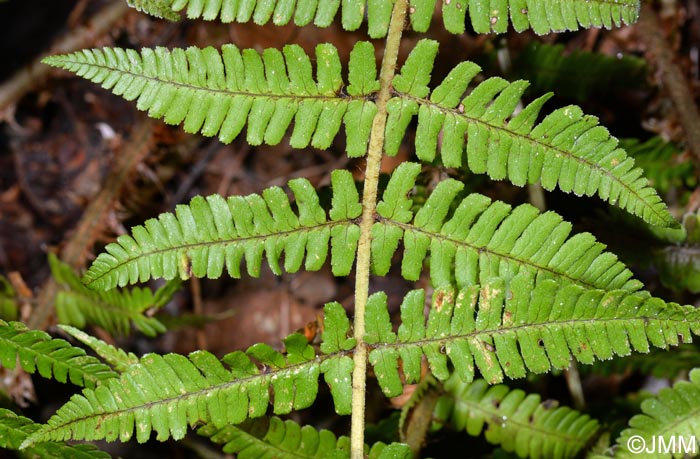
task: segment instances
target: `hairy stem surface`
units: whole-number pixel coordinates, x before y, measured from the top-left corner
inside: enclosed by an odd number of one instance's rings
[[[365,309],[369,294],[371,234],[377,202],[378,179],[383,151],[387,113],[387,103],[391,96],[391,84],[395,72],[397,59],[407,8],[407,0],[397,0],[394,5],[380,73],[380,89],[376,103],[378,110],[373,122],[369,143],[362,202],[363,212],[360,227],[361,234],[358,245],[355,297],[354,336],[357,342],[355,351],[352,381],[351,453],[351,459],[364,459],[365,397],[366,373],[368,349],[364,341],[365,327]]]

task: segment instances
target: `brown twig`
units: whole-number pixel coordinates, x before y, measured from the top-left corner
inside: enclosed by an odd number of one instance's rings
[[[29,65],[21,69],[12,77],[0,86],[0,120],[5,112],[11,112],[13,105],[25,94],[42,82],[47,76],[51,68],[41,63],[41,59],[50,54],[69,53],[90,46],[96,37],[106,33],[115,21],[124,15],[130,9],[124,0],[112,3],[97,13],[87,24],[68,33],[54,43],[50,51],[40,56]]]
[[[408,444],[415,458],[421,457],[420,453],[425,444],[431,426],[433,422],[433,414],[436,406],[441,394],[433,387],[427,389],[427,392],[421,396],[420,400],[415,406],[411,408],[405,424],[400,431],[401,441]]]
[[[102,189],[87,207],[78,225],[62,251],[62,260],[76,269],[83,264],[87,252],[104,220],[106,214],[116,199],[131,170],[141,161],[150,150],[153,134],[153,123],[147,119],[142,119],[137,123],[138,127],[129,140],[115,153],[114,163]],[[53,278],[49,278],[42,287],[37,300],[36,306],[27,325],[31,328],[36,329],[43,328],[51,312],[58,287]]]
[[[687,145],[695,160],[696,164],[700,164],[700,114],[696,105],[694,95],[680,68],[674,62],[674,55],[663,33],[656,13],[649,2],[645,1],[642,5],[638,26],[640,39],[645,43],[648,53],[656,64],[662,76],[662,80],[669,93],[670,97],[678,112],[680,122],[686,134]]]

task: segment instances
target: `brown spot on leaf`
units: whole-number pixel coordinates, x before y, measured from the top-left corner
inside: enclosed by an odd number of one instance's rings
[[[511,311],[505,311],[503,315],[503,325],[508,325],[512,323],[512,317],[513,315]]]
[[[490,286],[486,286],[482,289],[481,293],[482,297],[482,305],[484,301],[485,302],[488,302],[495,298],[496,298],[500,295],[501,291],[501,290],[494,288]]]
[[[445,292],[444,290],[440,290],[435,294],[434,299],[434,306],[437,311],[441,310],[444,303],[445,296]]]

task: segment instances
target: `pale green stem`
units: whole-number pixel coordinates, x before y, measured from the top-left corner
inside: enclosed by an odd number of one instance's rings
[[[534,206],[541,212],[546,212],[546,204],[544,192],[542,185],[538,182],[533,184],[528,185],[528,191],[530,204]]]
[[[584,394],[576,360],[572,360],[569,367],[564,373],[565,378],[569,391],[574,403],[574,407],[578,410],[584,411],[586,404]]]
[[[356,275],[355,300],[354,335],[357,343],[354,355],[354,366],[352,380],[351,456],[352,459],[364,459],[365,401],[365,391],[368,350],[364,341],[365,327],[365,309],[369,294],[371,231],[373,225],[377,200],[378,179],[383,152],[384,138],[387,115],[387,103],[391,96],[392,82],[394,76],[399,48],[407,9],[407,0],[396,0],[387,37],[380,75],[380,89],[376,102],[378,110],[373,122],[369,143],[362,202],[363,212],[360,227],[361,234],[359,239]]]

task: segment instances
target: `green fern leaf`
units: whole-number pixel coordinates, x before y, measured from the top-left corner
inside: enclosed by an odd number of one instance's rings
[[[142,333],[148,336],[152,336],[167,331],[165,327],[157,318],[146,316],[145,312],[157,309],[165,305],[180,286],[180,282],[170,282],[153,294],[149,288],[135,288],[130,291],[95,291],[87,288],[69,266],[63,263],[54,255],[50,253],[49,262],[53,277],[63,289],[56,295],[56,310],[59,323],[70,325],[74,325],[79,328],[84,328],[87,324],[100,326],[111,333],[123,336],[128,335],[131,324]]]
[[[348,356],[339,356],[339,357],[322,361],[321,370],[324,374],[324,378],[330,389],[334,399],[336,412],[340,414],[351,413],[352,409],[351,374],[354,366],[352,358]],[[350,323],[343,307],[338,302],[326,304],[324,311],[324,330],[322,334],[322,343],[320,349],[324,354],[329,355],[353,349],[356,344],[355,338],[350,338]]]
[[[368,459],[412,459],[414,456],[408,445],[400,443],[392,443],[387,445],[379,441],[378,443],[374,444],[369,453]]]
[[[320,458],[327,459],[345,459],[350,457],[349,451],[350,445],[349,438],[344,436],[338,438],[331,432],[325,429],[319,431],[309,426],[302,427],[290,420],[285,421],[276,417],[270,417],[251,420],[236,426],[226,426],[220,429],[208,424],[198,429],[197,434],[210,438],[214,443],[223,445],[223,452],[229,454],[236,454],[239,459],[275,458],[285,459]]]
[[[294,212],[284,191],[278,187],[266,189],[262,195],[236,196],[225,199],[218,195],[194,198],[189,205],[178,205],[175,214],[168,213],[134,228],[131,236],[125,235],[106,247],[106,252],[98,256],[84,277],[84,283],[93,288],[107,289],[159,277],[166,279],[196,277],[218,278],[225,268],[232,277],[240,277],[240,262],[245,257],[249,275],[258,276],[264,252],[274,273],[280,274],[279,259],[284,251],[284,269],[288,272],[299,271],[306,253],[305,269],[318,270],[323,266],[328,254],[328,242],[331,241],[331,264],[335,275],[347,275],[353,263],[360,230],[354,221],[361,213],[358,193],[349,171],[340,170],[332,173],[333,199],[329,222],[312,185],[305,179],[294,179],[288,183],[296,199],[298,214]]]
[[[70,445],[60,442],[47,442],[37,444],[23,451],[25,457],[47,459],[109,459],[111,456],[92,445]],[[9,410],[0,408],[0,448],[16,451],[27,437],[39,429],[40,425],[25,417],[20,416]]]
[[[16,293],[11,283],[4,276],[0,275],[0,319],[10,321],[17,320],[19,313],[18,302]]]
[[[97,355],[119,372],[124,372],[128,370],[130,366],[138,363],[138,358],[135,354],[126,352],[120,348],[117,348],[82,331],[73,327],[65,325],[58,325],[59,328],[94,351]]]
[[[611,27],[634,23],[638,16],[639,2],[634,0],[605,1],[566,0],[553,4],[544,0],[500,0],[489,4],[478,0],[454,0],[444,2],[441,9],[444,24],[447,30],[453,33],[464,33],[465,18],[467,14],[474,30],[479,33],[505,33],[510,21],[517,32],[530,28],[540,35],[555,31],[576,30],[580,27]],[[325,27],[331,24],[341,5],[340,0],[254,0],[242,2],[229,0],[141,0],[129,0],[139,5],[142,10],[160,17],[164,14],[162,4],[168,5],[171,12],[186,10],[188,18],[219,19],[224,23],[253,21],[257,24],[265,24],[271,21],[277,25],[284,25],[293,20],[297,26],[305,26],[312,22],[319,27]],[[345,30],[356,30],[367,16],[369,35],[373,38],[380,38],[386,35],[393,5],[393,0],[342,0],[342,24]],[[410,17],[414,30],[424,32],[428,30],[436,5],[436,0],[411,0],[410,5]]]
[[[366,314],[367,332],[365,338],[371,349],[369,357],[380,385],[387,397],[401,394],[402,386],[398,371],[400,357],[407,383],[419,380],[422,355],[426,357],[433,375],[441,381],[449,377],[448,358],[465,382],[473,380],[476,367],[487,381],[495,384],[505,377],[522,379],[528,372],[541,373],[568,367],[572,356],[581,363],[589,364],[597,360],[608,360],[615,355],[626,356],[632,351],[649,353],[649,345],[662,348],[692,341],[691,333],[700,333],[700,317],[696,309],[662,301],[643,292],[587,290],[577,285],[562,285],[548,278],[535,283],[530,276],[519,274],[508,283],[499,278],[458,291],[448,288],[436,290],[427,323],[423,315],[425,296],[424,290],[411,291],[405,298],[401,308],[401,324],[396,335],[391,330],[385,296],[377,293],[369,300]]]
[[[170,8],[172,0],[127,0],[127,4],[131,7],[143,12],[159,18],[164,18],[172,21],[176,21],[180,19],[180,15]]]
[[[414,163],[404,163],[395,170],[377,207],[378,221],[373,225],[372,260],[374,272],[382,276],[388,272],[393,253],[397,250],[400,240],[404,245],[402,274],[406,279],[415,280],[419,278],[427,252],[431,252],[430,276],[433,285],[439,287],[453,285],[464,287],[482,283],[493,277],[508,279],[519,273],[528,273],[539,278],[550,278],[578,284],[587,288],[637,290],[643,285],[632,277],[631,272],[588,233],[584,233],[569,237],[571,225],[552,212],[541,213],[533,206],[526,204],[513,209],[508,205],[477,194],[472,194],[461,200],[451,213],[452,204],[463,188],[463,183],[451,179],[442,180],[419,210],[413,211],[415,204],[409,196],[421,167]]]
[[[313,348],[302,334],[293,334],[285,340],[286,355],[265,344],[253,345],[246,353],[239,351],[226,355],[222,360],[229,370],[213,354],[199,350],[186,357],[175,354],[160,355],[149,354],[140,359],[139,363],[131,366],[119,377],[93,390],[87,389],[80,395],[76,395],[55,413],[43,427],[27,439],[23,446],[29,446],[37,442],[64,439],[128,441],[136,431],[137,442],[146,442],[152,431],[156,431],[158,440],[183,439],[188,427],[204,422],[218,428],[265,415],[270,397],[270,392],[274,393],[273,407],[276,414],[284,414],[310,406],[317,394],[319,374],[325,371],[323,363],[345,357],[345,353],[316,356]],[[342,386],[348,393],[352,390],[348,379]]]
[[[601,125],[596,117],[584,115],[579,107],[569,106],[555,111],[536,124],[541,107],[552,94],[540,97],[516,114],[517,107],[528,83],[524,81],[508,82],[498,77],[490,78],[476,86],[465,98],[461,97],[480,68],[471,62],[463,62],[453,69],[448,76],[428,97],[425,84],[436,53],[437,43],[423,39],[414,49],[401,72],[394,80],[395,98],[389,103],[385,145],[388,155],[395,155],[409,121],[417,112],[416,154],[422,161],[433,161],[438,148],[438,134],[443,133],[440,150],[443,164],[448,167],[462,167],[466,143],[466,164],[474,173],[485,173],[495,180],[507,179],[519,186],[539,181],[547,191],[557,187],[563,191],[588,196],[595,194],[654,225],[678,226],[656,192],[642,175],[642,171]],[[413,63],[418,58],[420,65]]]
[[[500,0],[488,3],[477,0],[453,0],[442,5],[442,14],[445,28],[452,33],[464,33],[465,15],[469,12],[469,19],[474,30],[479,33],[506,33],[510,21],[516,31],[521,31],[531,28],[536,34],[544,34],[554,31],[576,30],[580,27],[610,27],[634,23],[638,19],[639,2],[634,0],[606,1],[565,0],[554,3],[541,0]],[[426,31],[437,0],[412,0],[411,16],[414,29],[418,31]]]
[[[660,446],[652,453],[654,441],[658,445],[662,437],[668,445],[673,440],[677,442],[681,438],[695,453],[697,445],[691,445],[700,434],[700,369],[695,368],[690,372],[689,381],[682,381],[677,383],[671,388],[662,389],[657,396],[643,401],[641,407],[643,413],[633,417],[629,423],[629,428],[623,431],[618,438],[614,458],[659,458],[686,457],[673,454],[675,450],[665,451]],[[641,444],[630,440],[634,436],[642,439],[641,445],[649,446],[649,451],[630,451],[630,446],[637,447]]]
[[[140,54],[133,50],[110,48],[80,51],[72,54],[48,57],[44,63],[65,69],[101,85],[128,100],[137,100],[137,107],[155,118],[163,118],[166,123],[177,124],[184,122],[184,130],[191,133],[200,132],[206,136],[218,135],[222,142],[229,143],[239,134],[247,123],[247,142],[254,145],[279,143],[294,119],[290,143],[294,148],[303,148],[309,145],[324,149],[329,147],[344,119],[348,139],[361,139],[347,146],[349,156],[363,156],[376,105],[368,99],[378,87],[375,58],[371,44],[362,42],[356,45],[349,62],[350,82],[348,96],[340,95],[343,83],[337,50],[332,45],[322,44],[316,48],[316,82],[313,78],[311,60],[298,45],[287,45],[283,52],[267,48],[261,55],[253,49],[240,50],[234,45],[224,45],[221,52],[210,47],[167,50],[160,47],[155,50],[144,48]],[[358,75],[365,84],[369,77],[372,84],[357,85],[352,81]]]
[[[458,375],[453,375],[444,384],[446,394],[439,400],[435,409],[434,422],[460,431],[465,430],[469,435],[476,436],[483,432],[487,441],[492,444],[499,445],[507,452],[515,452],[520,458],[545,459],[554,458],[563,459],[576,457],[598,431],[599,425],[597,421],[584,414],[567,407],[558,407],[550,401],[542,402],[539,395],[526,393],[519,389],[512,390],[504,385],[491,386],[481,378],[465,384]]]
[[[116,374],[105,365],[93,357],[87,356],[83,349],[72,346],[64,340],[51,338],[48,334],[37,330],[29,330],[23,323],[0,321],[0,362],[3,367],[13,369],[18,364],[29,373],[38,372],[42,377],[55,379],[60,382],[65,383],[69,381],[76,385],[91,388],[115,378]]]
[[[694,189],[697,185],[694,166],[687,159],[687,155],[683,154],[683,150],[678,146],[665,140],[659,136],[655,136],[644,142],[634,139],[621,139],[621,144],[629,154],[635,158],[635,162],[643,169],[651,184],[663,194],[673,189],[682,188]]]
[[[597,362],[590,368],[580,368],[581,372],[587,374],[594,373],[607,375],[616,374],[624,375],[633,372],[644,375],[651,375],[655,377],[673,380],[686,373],[691,368],[700,367],[700,351],[696,344],[686,344],[670,349],[654,349],[648,354],[633,354],[624,358],[601,362]]]
[[[162,356],[151,354],[144,356],[139,363],[112,383],[95,391],[87,390],[81,395],[76,395],[55,414],[40,431],[29,437],[24,446],[40,441],[67,439],[95,440],[99,439],[128,441],[136,429],[136,439],[141,443],[149,440],[152,429],[157,433],[157,439],[163,441],[169,438],[182,439],[186,433],[188,424],[192,426],[203,421],[221,427],[230,423],[239,423],[250,417],[257,417],[266,413],[269,397],[268,391],[273,378],[281,384],[287,383],[286,395],[292,397],[292,407],[298,409],[306,407],[313,399],[294,397],[295,380],[302,384],[295,386],[314,397],[317,385],[318,365],[313,362],[263,374],[244,356],[229,356],[228,360],[238,359],[242,363],[247,363],[247,367],[237,367],[227,370],[213,355],[203,351],[197,351],[187,358],[174,354]],[[275,399],[278,412],[280,403]]]
[[[345,436],[337,437],[331,432],[324,429],[319,431],[308,425],[302,427],[290,420],[285,421],[276,417],[270,417],[246,421],[240,425],[217,428],[209,424],[198,429],[197,434],[210,438],[214,443],[223,445],[223,452],[236,455],[237,459],[310,459],[314,458],[333,459],[346,459],[350,457],[350,439]],[[406,445],[377,443],[371,449],[364,447],[367,459],[410,459],[412,455]]]
[[[513,64],[513,71],[516,76],[532,82],[532,90],[540,93],[554,90],[559,97],[571,98],[580,101],[586,101],[592,98],[609,96],[619,91],[632,90],[644,87],[647,71],[647,64],[644,59],[631,55],[611,56],[598,52],[591,52],[576,50],[568,53],[563,44],[551,45],[533,41],[518,55]],[[632,157],[631,152],[625,148]]]

